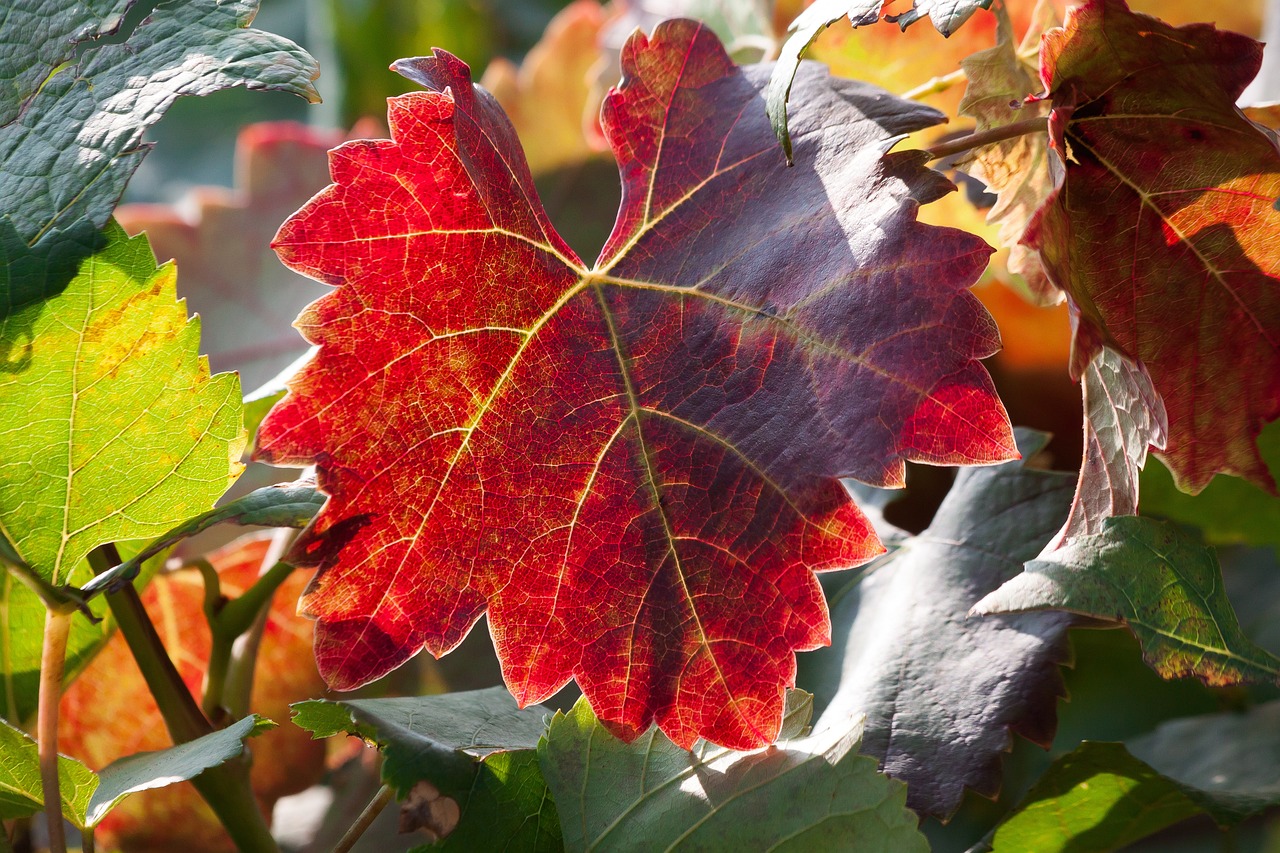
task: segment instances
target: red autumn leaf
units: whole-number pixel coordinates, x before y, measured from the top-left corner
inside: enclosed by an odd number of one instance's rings
[[[901,135],[938,120],[935,111],[806,65],[796,83],[798,167],[787,169],[765,117],[761,93],[770,69],[735,67],[710,31],[679,20],[634,37],[623,52],[624,82],[606,101],[603,122],[623,177],[623,201],[614,230],[595,267],[587,267],[562,241],[544,215],[511,125],[461,62],[446,53],[398,63],[397,70],[430,89],[390,101],[391,140],[351,142],[332,153],[333,183],[283,226],[275,244],[288,265],[338,288],[306,311],[297,325],[321,349],[259,431],[259,454],[275,462],[316,462],[329,502],[300,549],[322,568],[301,606],[317,618],[317,662],[330,685],[347,690],[387,672],[425,647],[438,656],[456,646],[486,609],[507,683],[521,704],[540,701],[576,678],[599,717],[628,739],[655,721],[679,745],[704,737],[735,748],[760,746],[776,737],[797,651],[829,643],[827,608],[813,572],[855,566],[882,548],[836,478],[899,486],[906,459],[946,464],[995,462],[1017,454],[1007,420],[979,359],[999,346],[995,328],[968,287],[980,273],[991,249],[967,233],[918,224],[916,207],[952,189],[916,152],[885,153]]]
[[[1065,163],[1065,178],[1033,219],[1025,240],[1041,251],[1050,278],[1068,294],[1077,319],[1072,372],[1078,377],[1105,344],[1143,365],[1168,412],[1168,442],[1163,454],[1182,489],[1198,493],[1217,472],[1232,473],[1275,488],[1255,443],[1262,426],[1280,416],[1280,245],[1274,237],[1280,228],[1280,153],[1271,139],[1234,107],[1237,98],[1259,69],[1262,46],[1253,39],[1200,24],[1176,28],[1129,10],[1122,0],[1093,0],[1070,13],[1065,27],[1045,36],[1040,75],[1052,98],[1051,143]]]

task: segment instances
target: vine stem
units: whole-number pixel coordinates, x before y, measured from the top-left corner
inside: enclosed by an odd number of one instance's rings
[[[66,853],[66,844],[58,768],[58,719],[67,644],[74,610],[68,611],[49,608],[46,612],[38,695],[37,726],[38,755],[50,848],[53,853]]]
[[[215,730],[203,713],[170,658],[134,587],[130,584],[105,598],[159,709],[174,743],[185,743]],[[207,770],[190,781],[206,801],[230,836],[237,849],[257,853],[278,853],[279,849],[258,806],[249,783],[248,762],[241,757]],[[121,563],[120,554],[113,543],[91,551],[88,559],[93,570],[99,574]]]
[[[1047,131],[1047,117],[1040,116],[970,134],[935,145],[926,151],[931,161],[1022,136]]]
[[[372,799],[358,817],[346,831],[333,848],[333,853],[348,853],[394,796],[394,792],[390,785],[384,784],[376,793]]]

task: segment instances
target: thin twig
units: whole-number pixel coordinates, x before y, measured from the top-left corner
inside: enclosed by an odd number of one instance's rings
[[[962,68],[945,75],[937,76],[901,94],[900,97],[910,100],[918,100],[924,97],[946,91],[956,84],[966,80],[966,73]]]
[[[38,753],[50,850],[54,853],[66,853],[66,844],[58,768],[58,716],[67,645],[73,613],[47,609],[39,683],[37,729]]]
[[[931,160],[935,160],[1021,136],[1047,131],[1047,117],[1040,116],[983,131],[977,132],[935,145],[926,152]]]
[[[333,848],[333,853],[348,853],[385,807],[394,798],[394,792],[389,785],[384,784],[378,791],[373,798]]]

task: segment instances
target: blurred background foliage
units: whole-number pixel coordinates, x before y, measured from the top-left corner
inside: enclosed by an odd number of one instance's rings
[[[321,188],[325,149],[352,135],[381,135],[386,98],[415,88],[387,68],[392,61],[442,47],[462,58],[498,98],[517,126],[550,216],[581,256],[592,258],[612,227],[619,180],[595,117],[603,94],[617,78],[617,52],[629,32],[677,13],[708,20],[742,62],[769,56],[803,0],[496,0],[265,0],[255,26],[295,39],[321,60],[323,104],[314,108],[286,95],[229,90],[204,99],[181,99],[149,136],[157,145],[130,185],[120,217],[130,231],[148,230],[160,259],[178,258],[180,292],[203,314],[214,369],[244,371],[246,393],[302,350],[299,341],[268,370],[229,354],[242,342],[217,336],[243,334],[245,310],[264,317],[290,316],[323,290],[283,270],[265,245],[284,214]],[[1083,739],[1118,740],[1144,733],[1165,719],[1238,707],[1276,697],[1274,689],[1209,689],[1194,681],[1164,682],[1143,663],[1137,645],[1125,631],[1074,631],[1076,666],[1066,674],[1071,699],[1060,704],[1061,728],[1049,754],[1021,740],[1012,745],[1002,797],[994,803],[972,795],[951,824],[925,823],[937,850],[966,850],[1026,791],[1053,758],[1072,750]],[[988,363],[1015,422],[1056,433],[1050,462],[1069,471],[1079,463],[1081,419],[1079,389],[1067,378],[1068,330],[1065,310],[1036,308],[1019,297],[1000,253],[977,291],[1000,325],[1007,349]],[[1162,468],[1151,461],[1152,508],[1176,519],[1208,526],[1208,540],[1220,546],[1227,583],[1246,630],[1272,652],[1280,653],[1280,564],[1280,500],[1232,480],[1196,498],[1171,493]],[[961,58],[994,43],[994,20],[983,13],[948,42],[926,25],[901,33],[889,24],[856,31],[832,26],[810,53],[839,72],[903,92],[955,71]],[[301,827],[307,807],[329,817],[293,841],[294,849],[324,849],[371,793],[377,778],[370,752],[353,743],[331,750],[323,787],[283,806],[302,810],[276,815]],[[486,630],[479,626],[457,651],[437,662],[424,655],[364,693],[416,693],[477,688],[501,682]],[[1182,825],[1140,846],[1146,850],[1280,850],[1280,824],[1264,817],[1248,822],[1226,839],[1207,821]],[[1143,0],[1132,5],[1176,23],[1208,19],[1257,36],[1262,29],[1262,0]],[[924,528],[951,480],[943,469],[913,469],[892,521],[915,531]],[[979,189],[951,195],[921,212],[928,221],[973,230],[996,244],[998,229],[983,222],[989,198]],[[400,850],[414,842],[396,838],[392,809],[357,849]],[[963,132],[966,120],[954,118],[963,83],[923,96],[954,119],[937,133]],[[236,492],[296,475],[254,464]],[[264,120],[302,122],[288,129],[243,131]],[[1031,0],[1012,0],[1015,21],[1029,20]],[[137,6],[125,30],[157,3]],[[138,799],[162,808],[162,791]],[[569,689],[552,703],[565,708],[574,699]],[[195,543],[196,554],[220,543]],[[281,702],[311,698],[307,691]]]

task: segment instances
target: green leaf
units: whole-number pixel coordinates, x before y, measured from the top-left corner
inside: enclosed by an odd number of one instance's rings
[[[908,540],[832,604],[832,645],[806,656],[807,675],[823,710],[817,727],[862,727],[861,752],[876,759],[885,773],[906,783],[908,805],[919,813],[945,819],[956,810],[967,787],[992,797],[999,791],[1003,758],[1013,731],[1047,747],[1054,737],[1058,697],[1065,692],[1059,665],[1069,658],[1067,631],[1075,618],[1066,614],[1029,614],[1011,618],[971,619],[967,615],[974,603],[1018,573],[1024,561],[1036,555],[1065,519],[1075,483],[1072,474],[1029,469],[1023,460],[998,466],[962,470],[927,530]],[[1018,429],[1018,447],[1025,460],[1034,456],[1048,440],[1046,435]]]
[[[788,37],[781,49],[766,92],[766,111],[789,163],[792,162],[792,146],[788,129],[787,102],[803,53],[824,30],[846,16],[854,28],[879,21],[886,0],[816,0],[791,23]],[[887,20],[896,21],[902,29],[924,17],[929,17],[937,30],[948,37],[979,9],[989,8],[993,0],[915,0],[911,9],[897,16],[889,16]]]
[[[87,46],[86,40],[117,27],[128,2],[52,3],[47,0],[12,0],[5,8],[5,30],[24,37],[5,39],[0,52],[0,182],[0,211],[8,221],[2,243],[11,244],[15,236],[26,246],[48,253],[45,241],[62,242],[61,229],[81,237],[84,222],[93,230],[105,225],[127,181],[148,150],[142,136],[181,95],[206,95],[232,86],[286,91],[316,101],[317,64],[306,52],[284,38],[248,29],[258,5],[254,0],[200,0],[162,4],[121,43]],[[57,290],[63,282],[11,281],[10,287],[21,292],[19,299],[0,297],[0,314]]]
[[[993,848],[997,851],[1115,850],[1187,818],[1204,812],[1225,827],[1280,803],[1280,703],[1272,702],[1243,713],[1225,713],[1173,720],[1129,744],[1087,742],[1052,765],[1014,813],[994,832]]]
[[[30,816],[42,810],[44,801],[40,772],[37,744],[29,735],[0,719],[0,819],[10,819]],[[84,826],[83,820],[90,798],[98,784],[97,776],[81,763],[65,756],[59,756],[59,784],[64,814],[80,827]]]
[[[1140,477],[1142,514],[1162,517],[1199,527],[1211,545],[1246,544],[1280,549],[1280,497],[1269,494],[1247,480],[1227,475],[1217,475],[1200,494],[1192,496],[1178,489],[1167,467],[1161,463],[1147,465]],[[1280,420],[1265,426],[1258,438],[1259,451],[1269,470],[1274,474],[1280,473]]]
[[[165,786],[193,778],[206,770],[238,756],[243,752],[243,740],[276,726],[272,721],[253,714],[232,725],[192,741],[159,751],[137,753],[114,762],[96,774],[79,761],[59,755],[59,777],[64,816],[80,829],[95,826],[125,797],[136,792]],[[0,719],[0,818],[7,819],[30,816],[43,809],[43,794],[39,768],[38,745],[29,735]]]
[[[162,787],[193,778],[206,770],[240,756],[244,749],[243,741],[277,726],[273,721],[252,714],[226,728],[164,750],[132,754],[113,762],[98,773],[99,782],[83,812],[86,825],[97,825],[119,802],[132,793]]]
[[[82,590],[86,595],[105,590],[112,591],[137,576],[143,563],[184,539],[224,522],[240,525],[299,528],[305,527],[324,504],[327,497],[317,490],[311,481],[301,480],[260,488],[243,497],[189,519],[148,544],[135,556],[84,584]]]
[[[173,267],[158,269],[144,238],[129,239],[113,224],[106,233],[107,246],[86,261],[61,295],[0,320],[0,351],[12,354],[0,379],[0,503],[0,528],[22,559],[49,583],[81,585],[93,576],[83,557],[104,542],[150,538],[209,508],[239,473],[239,457],[244,444],[237,377],[230,374],[210,378],[198,354],[199,320],[188,321],[182,303],[175,301]],[[4,715],[18,722],[33,710],[44,609],[37,597],[6,573],[0,583],[0,651],[4,661]],[[68,649],[68,670],[79,668],[104,637],[104,627],[76,619]]]
[[[403,798],[415,796],[415,788],[425,781],[435,795],[455,800],[461,815],[456,827],[432,849],[467,851],[477,849],[562,850],[558,818],[533,750],[546,728],[547,709],[539,705],[519,710],[505,687],[431,696],[334,702],[317,700],[294,704],[294,723],[322,738],[345,732],[373,741],[384,754],[382,777]]]
[[[1195,675],[1209,685],[1220,686],[1249,681],[1280,681],[1280,660],[1254,644],[1243,632],[1226,595],[1216,554],[1174,524],[1132,516],[1105,519],[1099,534],[1069,538],[1060,548],[1026,564],[1026,570],[973,607],[976,614],[1009,613],[1048,609],[1058,609],[1128,624],[1140,641],[1147,662],[1166,679]]]
[[[857,733],[827,731],[753,752],[736,752],[699,741],[691,751],[679,748],[654,727],[628,745],[615,738],[598,722],[586,701],[581,699],[568,714],[556,713],[537,754],[560,813],[567,851],[634,850],[640,838],[646,850],[694,849],[704,851],[733,851],[759,849],[803,851],[844,849],[856,837],[860,850],[927,851],[914,814],[905,808],[905,786],[877,773],[875,760],[857,755]],[[793,707],[788,714],[791,731],[804,711]]]

